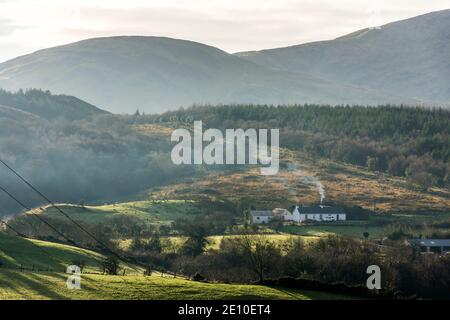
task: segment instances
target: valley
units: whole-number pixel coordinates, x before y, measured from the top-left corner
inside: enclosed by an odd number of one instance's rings
[[[0,300],[254,300],[447,299],[450,288],[450,49],[449,45],[450,13],[447,9],[356,31],[328,40],[296,44],[286,47],[232,53],[200,42],[160,36],[141,36],[100,33],[90,38],[38,50],[0,63]],[[81,278],[81,290],[67,288],[68,266]],[[375,287],[368,284],[369,270],[374,270]]]

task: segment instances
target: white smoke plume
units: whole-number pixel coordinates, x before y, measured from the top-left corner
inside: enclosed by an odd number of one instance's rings
[[[319,192],[320,198],[320,205],[322,205],[325,198],[325,188],[321,181],[316,178],[317,177],[309,176],[300,176],[300,180],[305,184],[309,185],[314,186],[316,187],[318,192]],[[301,166],[295,163],[289,163],[287,167],[289,171],[302,171]]]

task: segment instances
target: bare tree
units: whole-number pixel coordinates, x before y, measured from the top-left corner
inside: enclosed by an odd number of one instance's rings
[[[246,234],[241,237],[239,242],[241,247],[245,253],[248,259],[250,269],[257,275],[260,282],[262,282],[267,274],[271,271],[272,268],[276,268],[277,261],[281,255],[280,250],[274,242],[270,241],[267,237],[259,235],[252,235]]]

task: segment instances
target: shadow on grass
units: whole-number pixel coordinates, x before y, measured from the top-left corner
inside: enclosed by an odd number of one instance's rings
[[[4,281],[10,289],[19,294],[25,298],[32,296],[34,294],[47,298],[52,299],[65,299],[66,297],[49,288],[48,284],[50,281],[45,281],[42,277],[38,277],[30,273],[22,272],[24,273],[7,271],[3,273],[10,279]]]

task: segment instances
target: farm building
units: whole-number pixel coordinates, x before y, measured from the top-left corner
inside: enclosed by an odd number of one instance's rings
[[[274,217],[278,217],[284,220],[284,216],[285,217],[291,214],[287,209],[281,208],[276,208],[272,210],[272,212]]]
[[[275,218],[284,221],[301,222],[309,220],[314,221],[342,221],[346,220],[346,215],[344,209],[337,207],[325,206],[319,205],[321,206],[294,206],[292,212],[282,208],[276,208],[272,210],[250,210],[250,223],[266,223]]]
[[[342,221],[347,220],[347,216],[345,213],[344,209],[337,207],[324,206],[320,205],[321,206],[296,206],[292,214],[292,221],[299,222],[308,220],[315,221]]]
[[[250,210],[250,222],[254,224],[268,223],[273,217],[273,212],[269,210]]]
[[[450,239],[414,239],[409,241],[411,244],[420,247],[421,251],[424,252],[445,253],[450,253]]]
[[[295,207],[291,215],[285,217],[285,220],[298,222],[302,222],[307,220],[316,221],[346,221],[346,214],[343,208],[337,207],[318,205],[320,206],[295,206]]]

